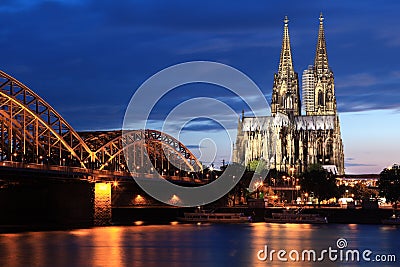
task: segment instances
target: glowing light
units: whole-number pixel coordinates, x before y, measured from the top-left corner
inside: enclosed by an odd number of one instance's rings
[[[180,223],[177,221],[173,221],[169,223],[172,225],[178,225]]]
[[[94,216],[94,221],[95,225],[105,225],[109,223],[110,223],[111,217],[111,184],[109,183],[95,183],[95,199],[94,203],[95,207]]]
[[[108,191],[110,188],[109,184],[103,183],[96,183],[96,189],[98,189],[100,191]]]
[[[133,223],[137,226],[143,225],[144,222],[142,221],[136,221]]]
[[[181,202],[180,198],[176,195],[174,194],[170,199],[170,201],[169,199],[170,204],[177,204]]]
[[[114,187],[118,187],[118,185],[119,185],[117,181],[114,181],[113,184]]]
[[[146,201],[141,195],[137,195],[134,200],[134,204],[145,204],[146,202]]]

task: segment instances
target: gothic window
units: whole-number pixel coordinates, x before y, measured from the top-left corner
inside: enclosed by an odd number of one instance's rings
[[[289,96],[291,95],[287,96],[286,101],[286,108],[288,109],[292,109],[293,107],[293,101],[291,96]]]
[[[308,164],[308,152],[309,146],[308,148],[307,142],[302,141],[304,142],[303,145],[303,162],[305,166]]]
[[[281,145],[282,157],[287,157],[287,141],[286,136],[284,133],[283,138],[281,138]]]
[[[321,139],[320,138],[317,142],[317,158],[318,162],[322,163],[323,155],[323,143]]]
[[[332,139],[330,139],[327,141],[326,152],[326,157],[329,161],[333,156],[333,144]]]
[[[296,160],[299,159],[299,139],[297,136],[294,141],[294,156]]]
[[[323,104],[323,94],[321,90],[319,90],[318,95],[318,105],[322,106]]]
[[[330,89],[327,93],[327,96],[326,97],[328,102],[331,102],[332,100],[332,93]]]

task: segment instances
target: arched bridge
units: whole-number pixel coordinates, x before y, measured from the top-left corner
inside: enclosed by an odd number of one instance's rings
[[[158,173],[168,176],[183,172],[186,176],[190,173],[200,172],[202,168],[201,164],[190,150],[172,136],[156,130],[143,130],[100,132],[78,133],[67,123],[65,119],[37,94],[25,85],[4,72],[0,70],[0,161],[3,162],[2,166],[35,166],[40,169],[46,167],[52,169],[56,167],[81,169],[88,171],[126,173],[144,170]],[[150,162],[152,166],[147,166]]]
[[[189,172],[196,172],[201,171],[202,165],[192,153],[191,151],[175,138],[165,133],[155,130],[139,130],[125,131],[121,134],[117,134],[114,138],[95,150],[93,158],[95,158],[94,164],[96,169],[103,170],[127,171],[129,165],[129,170],[139,170],[142,168],[162,172],[168,169],[171,165],[182,170]],[[92,147],[97,147],[99,142],[99,137],[95,135],[85,140]],[[87,157],[84,162],[90,161],[90,157]],[[145,166],[147,163],[151,163],[151,166]],[[131,158],[126,160],[126,155]]]

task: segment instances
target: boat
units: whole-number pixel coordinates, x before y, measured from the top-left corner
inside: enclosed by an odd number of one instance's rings
[[[286,223],[307,224],[324,224],[328,223],[328,222],[327,218],[322,216],[319,214],[308,214],[302,213],[302,209],[296,210],[292,210],[286,209],[288,210],[285,210],[281,213],[272,213],[272,217],[271,218],[267,217],[265,217],[265,221],[268,223]]]
[[[382,220],[382,224],[393,225],[400,225],[400,216],[396,216],[396,214],[393,214],[390,218],[384,219]]]
[[[184,217],[181,217],[177,219],[182,222],[193,223],[244,223],[251,222],[252,220],[251,216],[246,216],[242,213],[221,213],[201,211],[200,212],[186,213],[184,213]]]

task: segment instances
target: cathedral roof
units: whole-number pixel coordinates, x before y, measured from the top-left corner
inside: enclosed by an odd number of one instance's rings
[[[335,116],[333,115],[325,115],[321,116],[299,116],[295,117],[295,122],[297,131],[298,130],[333,130],[335,125]]]
[[[295,116],[292,122],[287,115],[279,113],[275,116],[249,117],[243,118],[242,129],[244,132],[249,131],[264,131],[272,128],[273,127],[287,127],[293,125],[296,130],[333,130],[335,126],[335,115],[313,116]]]

